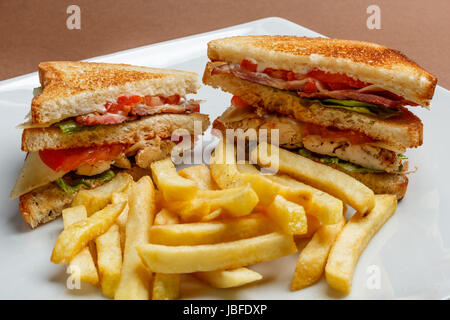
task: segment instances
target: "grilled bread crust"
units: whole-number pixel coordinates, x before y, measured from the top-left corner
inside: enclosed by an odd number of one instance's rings
[[[323,107],[318,104],[314,104],[310,106],[306,105],[303,99],[299,98],[296,94],[243,80],[230,74],[211,74],[212,70],[221,63],[208,63],[203,76],[203,82],[215,88],[220,88],[225,91],[238,96],[250,105],[263,108],[270,112],[275,112],[283,115],[290,116],[300,121],[317,124],[323,126],[330,126],[345,130],[359,131],[376,140],[385,141],[403,148],[419,147],[423,142],[423,125],[420,119],[403,107],[402,115],[386,119],[380,119],[367,115],[340,109]]]
[[[33,98],[31,106],[32,124],[54,123],[69,117],[87,114],[93,112],[104,112],[106,101],[115,102],[117,97],[125,95],[155,95],[168,96],[176,94],[183,96],[190,93],[196,93],[200,86],[197,73],[174,70],[134,66],[123,64],[114,64],[79,62],[60,61],[56,62],[42,62],[38,65],[40,82],[44,92]]]
[[[24,129],[22,136],[22,150],[27,152],[44,150],[45,149],[62,149],[119,143],[126,144],[133,144],[139,141],[152,139],[157,136],[163,139],[171,136],[172,132],[178,129],[184,129],[194,134],[195,123],[198,123],[202,133],[209,125],[209,116],[198,113],[192,113],[190,114],[161,114],[144,117],[138,120],[115,125],[111,125],[99,126],[93,130],[86,129],[69,135],[62,133],[60,129],[56,127]]]
[[[71,195],[65,193],[54,183],[50,183],[21,196],[19,199],[19,208],[24,221],[33,229],[40,225],[54,220],[62,214],[62,210],[70,205],[76,193]],[[151,174],[150,170],[141,168],[134,165],[131,169],[123,170],[125,172],[131,175],[135,181],[139,180],[142,176]],[[168,151],[164,157],[169,155],[171,151]]]
[[[358,41],[318,38],[313,38],[289,36],[238,36],[214,40],[208,43],[208,57],[213,61],[224,61],[232,63],[239,63],[244,59],[252,59],[262,68],[272,68],[292,71],[300,73],[305,73],[315,68],[328,72],[345,74],[353,78],[376,85],[423,106],[428,106],[434,92],[437,81],[435,77],[399,51],[377,44]]]
[[[361,182],[368,187],[373,190],[375,194],[395,194],[398,200],[403,198],[406,192],[408,184],[408,177],[404,174],[380,173],[351,173],[346,171],[336,164],[326,164],[351,176]],[[224,123],[217,119],[213,123],[213,128],[220,131],[224,137],[226,134],[226,129],[236,129],[237,126],[245,130],[246,128],[245,123],[242,127],[237,123]],[[280,147],[286,148],[290,148],[290,145],[280,145]]]

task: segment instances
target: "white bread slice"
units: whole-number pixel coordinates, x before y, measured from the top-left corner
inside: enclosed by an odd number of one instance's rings
[[[250,105],[256,107],[260,107],[270,112],[275,112],[287,116],[292,117],[297,120],[324,126],[330,126],[345,130],[359,131],[376,140],[384,141],[400,148],[406,148],[417,147],[421,145],[423,141],[423,125],[419,118],[403,107],[402,116],[398,116],[386,119],[380,119],[367,115],[340,109],[323,107],[318,104],[314,104],[310,106],[306,105],[303,99],[299,98],[296,94],[240,79],[230,74],[216,74],[212,75],[211,72],[218,63],[208,63],[203,78],[203,82],[215,88],[220,88],[225,91],[238,96]]]
[[[200,86],[197,74],[192,72],[144,67],[121,64],[91,63],[83,62],[55,61],[39,63],[39,77],[43,92],[33,98],[31,108],[32,122],[36,124],[54,123],[70,117],[96,112],[105,112],[104,106],[107,101],[114,102],[119,96],[140,95],[138,96],[153,95],[169,96],[177,94],[183,97],[187,94],[196,92]]]
[[[86,129],[69,135],[62,133],[58,127],[24,129],[22,136],[22,150],[27,152],[38,151],[45,149],[61,149],[118,143],[129,144],[133,144],[139,141],[152,139],[157,136],[161,138],[169,138],[174,130],[179,128],[188,130],[191,134],[198,134],[203,133],[209,125],[209,116],[198,113],[193,113],[189,114],[161,114],[144,117],[138,120],[115,125],[111,125],[99,126],[92,130]],[[194,129],[197,122],[201,132],[195,133]]]
[[[345,74],[353,78],[376,85],[423,106],[428,106],[433,95],[437,79],[399,51],[378,44],[356,41],[320,38],[313,38],[289,36],[237,36],[214,40],[208,43],[208,57],[213,61],[224,61],[238,64],[244,59],[250,59],[255,61],[261,69],[266,68],[272,68],[293,71],[299,73],[306,73],[315,68],[328,72]]]

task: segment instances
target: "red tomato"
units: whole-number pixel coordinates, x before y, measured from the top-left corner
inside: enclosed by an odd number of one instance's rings
[[[231,100],[231,104],[234,106],[241,107],[243,107],[250,105],[247,103],[239,97],[237,96],[233,96]]]
[[[371,84],[367,83],[354,79],[343,74],[334,73],[330,73],[315,69],[307,73],[307,76],[311,77],[320,81],[321,81],[325,82],[329,84],[332,83],[336,83],[345,84],[353,88],[362,88],[367,86]]]
[[[132,106],[137,104],[143,101],[143,99],[141,96],[133,95],[133,96],[126,97],[128,96],[121,96],[117,98],[117,104],[124,105],[128,105]]]
[[[290,71],[286,71],[285,76],[285,80],[290,81],[292,81],[296,79],[295,74],[294,72]]]
[[[171,104],[174,105],[179,104],[180,100],[180,96],[178,95],[174,95],[167,97],[164,102],[167,104]]]
[[[271,68],[267,68],[265,69],[264,69],[263,73],[265,73],[271,77],[273,78],[280,79],[284,79],[286,77],[285,72],[284,70],[279,70]]]
[[[309,80],[311,81],[308,81],[303,89],[303,92],[308,93],[314,93],[318,91],[315,81]]]
[[[131,111],[131,107],[142,102],[143,98],[139,96],[135,95],[133,96],[121,96],[117,98],[116,103],[109,103],[105,104],[108,113],[121,113],[127,116],[130,111]]]
[[[158,96],[152,96],[148,95],[144,97],[144,103],[148,106],[154,107],[157,106],[163,105],[164,103],[163,99],[162,99]]]
[[[311,123],[307,123],[304,128],[304,132],[305,136],[310,135],[318,135],[322,137],[322,138],[333,139],[345,138],[352,144],[361,144],[373,142],[373,140],[369,137],[364,134],[355,131],[347,130],[341,130],[336,128],[330,127],[325,127],[317,125]]]
[[[242,61],[240,65],[241,67],[242,68],[248,71],[252,72],[256,72],[257,70],[257,64],[251,62],[251,61],[245,59],[243,60]]]
[[[124,151],[126,145],[120,144],[107,145],[90,147],[85,147],[56,150],[50,150],[50,149],[39,151],[40,158],[50,168],[55,171],[70,171],[74,170],[84,163],[91,165],[101,161],[105,161],[112,160],[118,157],[120,153]]]

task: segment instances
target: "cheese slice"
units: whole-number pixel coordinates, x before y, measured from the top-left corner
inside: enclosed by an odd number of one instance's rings
[[[55,181],[66,174],[68,172],[60,171],[55,171],[50,168],[44,163],[42,161],[38,153],[39,152],[29,152],[26,158],[22,169],[14,187],[10,195],[10,199],[14,199],[22,195],[31,191],[36,188],[40,187],[49,183]]]
[[[254,112],[254,108],[247,106],[238,107],[236,106],[230,106],[219,118],[220,121],[224,123],[228,123],[240,121],[244,120],[245,119],[256,118],[259,116]]]

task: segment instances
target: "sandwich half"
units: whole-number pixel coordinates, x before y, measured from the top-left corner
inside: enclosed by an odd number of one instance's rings
[[[223,131],[227,129],[279,129],[279,143],[281,147],[292,149],[309,158],[330,165],[355,177],[378,193],[391,193],[402,199],[406,191],[408,180],[405,173],[409,168],[403,154],[406,149],[420,146],[423,141],[423,124],[406,106],[422,106],[428,108],[437,82],[436,78],[398,51],[372,43],[332,39],[285,36],[245,36],[213,40],[208,45],[208,56],[211,61],[207,64],[203,78],[204,83],[233,94],[232,105],[223,115],[214,121],[213,127]]]
[[[78,62],[46,62],[39,65],[39,75],[41,86],[31,103],[31,120],[20,126],[23,130],[21,149],[27,153],[23,168],[9,198],[19,198],[19,207],[24,220],[33,228],[58,217],[80,189],[94,188],[112,179],[117,172],[125,170],[137,178],[147,173],[151,162],[170,156],[173,148],[180,153],[191,147],[196,137],[204,132],[209,125],[209,116],[199,113],[199,101],[185,99],[187,94],[196,93],[200,85],[197,74],[189,72],[114,64]]]

